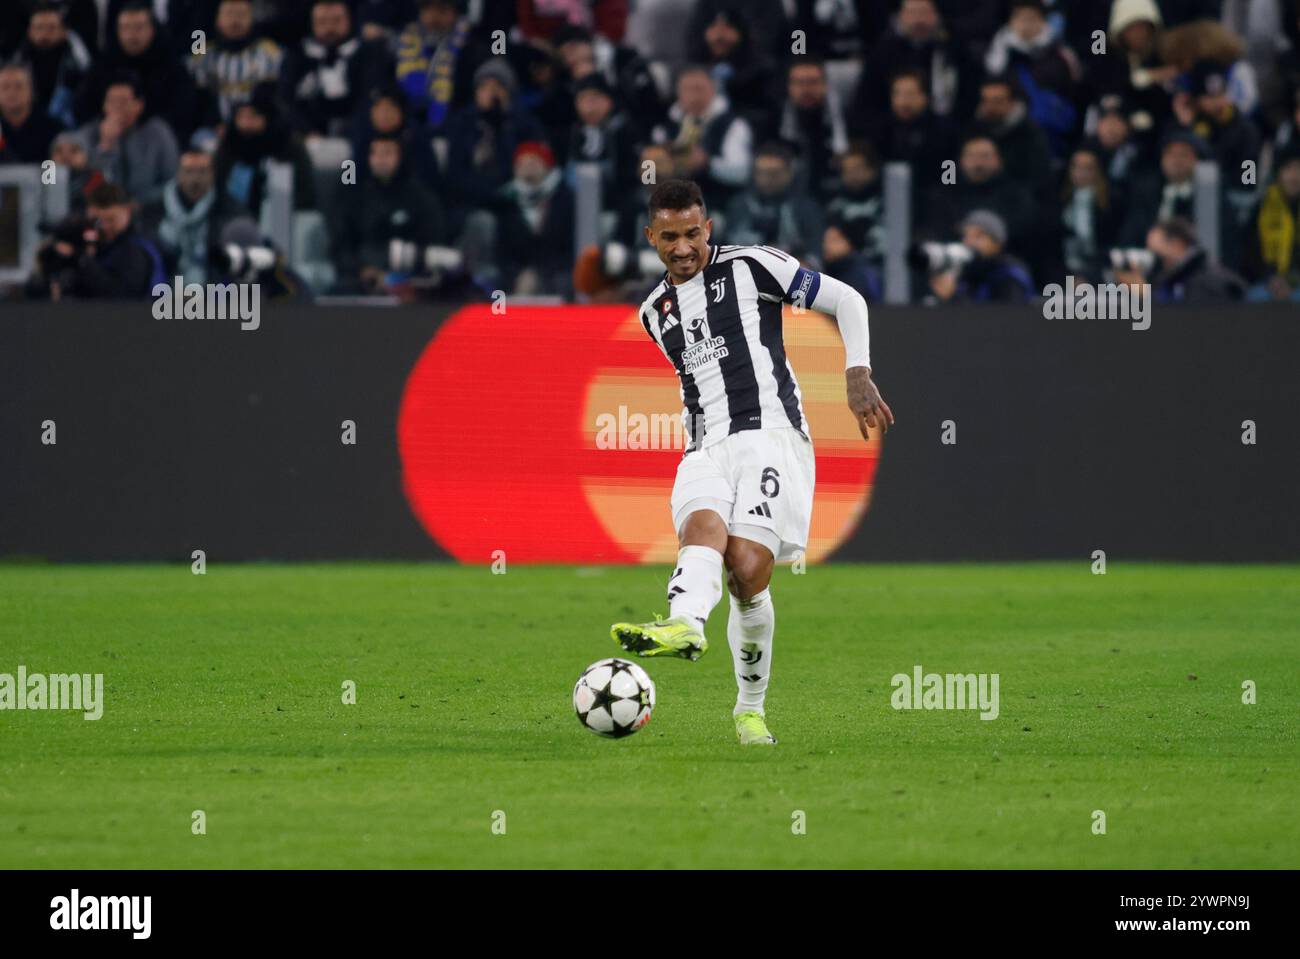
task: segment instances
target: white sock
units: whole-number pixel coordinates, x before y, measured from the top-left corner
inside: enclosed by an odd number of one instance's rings
[[[710,613],[720,600],[722,593],[721,581],[723,562],[722,554],[710,547],[698,545],[688,545],[679,550],[677,566],[668,583],[669,618],[683,617],[697,623],[701,632]]]
[[[735,714],[750,711],[763,712],[765,695],[770,675],[775,620],[774,609],[769,590],[765,589],[747,602],[731,595],[727,634],[737,678],[738,694]]]

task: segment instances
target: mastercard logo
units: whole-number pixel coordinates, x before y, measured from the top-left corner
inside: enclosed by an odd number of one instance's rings
[[[397,420],[404,493],[417,520],[435,541],[460,562],[487,563],[501,549],[509,562],[652,563],[672,561],[678,552],[668,504],[683,441],[678,379],[629,306],[512,307],[506,314],[493,314],[488,304],[458,310],[438,331],[408,375]],[[832,320],[810,310],[797,315],[787,308],[784,341],[800,387],[816,450],[817,472],[808,561],[824,559],[852,533],[866,511],[879,454],[879,439],[864,444],[844,400],[843,348]]]

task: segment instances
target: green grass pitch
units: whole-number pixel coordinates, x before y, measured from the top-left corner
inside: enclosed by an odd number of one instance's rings
[[[1300,866],[1300,738],[1300,568],[1284,566],[1176,566],[1113,563],[1104,577],[1084,563],[974,566],[833,566],[778,570],[772,587],[778,618],[768,716],[780,746],[741,749],[729,720],[735,691],[725,636],[726,599],[710,621],[711,652],[699,662],[643,660],[658,686],[658,709],[643,732],[614,742],[582,730],[569,705],[572,685],[586,664],[616,653],[607,624],[663,610],[665,569],[510,567],[506,574],[449,565],[211,565],[202,577],[185,566],[0,566],[0,672],[103,672],[107,705],[97,723],[70,712],[0,711],[0,867],[1291,867]],[[926,671],[1000,674],[1000,718],[985,722],[973,711],[894,711],[889,678],[920,663]],[[357,683],[357,705],[341,703],[343,681]],[[191,834],[193,811],[205,811],[207,835]],[[1243,681],[1256,683],[1258,703],[1242,704]],[[1093,835],[1093,810],[1105,811],[1106,835]],[[804,812],[806,834],[792,831],[796,811]],[[492,831],[496,810],[504,813],[505,834]]]

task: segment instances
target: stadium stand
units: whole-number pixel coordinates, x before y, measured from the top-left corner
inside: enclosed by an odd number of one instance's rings
[[[86,197],[105,181],[123,190],[135,209],[131,230],[162,258],[165,275],[221,275],[222,227],[249,216],[303,289],[324,305],[336,297],[490,299],[496,291],[567,301],[632,297],[660,268],[641,254],[636,225],[648,173],[692,176],[704,185],[719,242],[771,243],[847,280],[872,301],[927,303],[1022,300],[1070,276],[1094,282],[1159,282],[1169,301],[1300,301],[1300,0],[434,0],[7,0],[0,27],[0,244],[11,256],[0,271],[0,298],[74,295],[41,274],[50,248],[86,215]],[[209,190],[185,185],[184,156],[210,156]],[[81,295],[122,295],[140,284],[80,284]],[[396,141],[397,169],[371,157],[373,143]],[[1186,262],[1169,263],[1169,237]],[[360,216],[358,196],[380,205]],[[58,200],[29,195],[58,187]]]

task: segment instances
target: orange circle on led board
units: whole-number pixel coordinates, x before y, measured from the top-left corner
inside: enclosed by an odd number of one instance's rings
[[[580,482],[592,509],[610,535],[641,562],[672,562],[679,550],[670,515],[669,502],[674,476],[684,445],[679,382],[659,350],[653,349],[643,366],[602,366],[588,384],[583,416],[583,437],[588,449],[613,455],[608,443],[614,438],[624,458],[615,469],[585,473]],[[810,562],[821,561],[849,537],[868,507],[880,446],[878,436],[865,444],[845,401],[843,347],[834,324],[817,312],[786,309],[783,323],[787,354],[797,377],[816,452],[817,472],[813,512],[806,558]],[[646,333],[634,311],[613,335],[620,341],[646,341]],[[644,464],[640,469],[625,468],[630,461]]]

